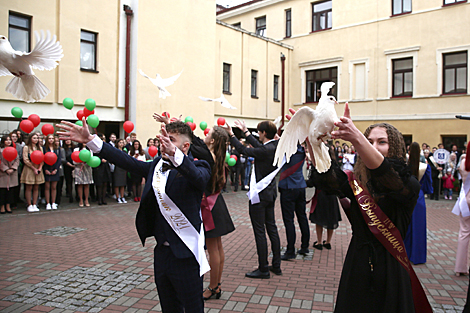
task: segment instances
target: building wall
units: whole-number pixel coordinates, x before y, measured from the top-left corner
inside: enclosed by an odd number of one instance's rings
[[[379,121],[386,121],[401,125],[407,130],[402,133],[411,134],[418,140],[437,144],[444,135],[457,134],[470,136],[470,130],[464,121],[456,121],[454,115],[469,113],[470,87],[470,66],[467,66],[467,95],[442,95],[442,53],[470,50],[470,37],[467,32],[455,32],[455,25],[460,29],[470,29],[470,3],[466,3],[443,7],[443,0],[415,0],[412,4],[412,13],[399,16],[391,16],[391,1],[363,0],[359,1],[337,0],[332,1],[333,29],[311,33],[312,16],[311,1],[268,0],[218,14],[219,19],[230,24],[241,22],[241,27],[255,32],[255,18],[266,15],[267,24],[267,36],[294,47],[290,63],[290,78],[288,103],[295,106],[304,105],[315,107],[315,103],[305,103],[305,70],[338,66],[338,100],[337,113],[342,115],[345,101],[349,101],[353,118],[361,125]],[[413,98],[392,98],[392,59],[413,56]],[[284,39],[285,33],[285,11],[289,7],[292,11],[292,37]],[[364,76],[363,96],[357,98],[356,81]],[[363,68],[364,72],[357,72],[359,67]]]

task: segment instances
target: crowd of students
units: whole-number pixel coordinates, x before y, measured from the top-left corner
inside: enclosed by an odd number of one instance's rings
[[[75,162],[72,158],[72,152],[87,149],[86,145],[68,140],[60,141],[58,135],[50,134],[46,136],[39,132],[32,132],[28,135],[16,129],[11,132],[2,136],[0,143],[0,214],[10,213],[21,204],[26,203],[27,212],[38,212],[40,208],[48,210],[57,210],[64,195],[70,203],[77,202],[79,207],[90,206],[91,201],[96,202],[100,205],[107,205],[107,198],[120,203],[127,203],[126,197],[130,198],[137,202],[141,200],[142,186],[145,182],[144,178],[128,172],[103,159],[98,167],[92,169],[87,163]],[[148,138],[147,147],[143,148],[135,133],[131,133],[126,139],[118,139],[114,133],[109,136],[109,143],[117,149],[122,150],[139,160],[144,161],[152,160],[160,155],[159,142],[157,138]],[[57,158],[55,164],[49,165],[44,162],[37,164],[32,161],[31,154],[35,151],[40,151],[44,155],[48,152],[56,154]],[[3,156],[3,150],[8,147],[16,147],[17,155],[13,161],[7,161]],[[157,147],[157,155],[151,156],[148,150],[152,145]],[[101,140],[106,141],[104,134],[98,134]]]

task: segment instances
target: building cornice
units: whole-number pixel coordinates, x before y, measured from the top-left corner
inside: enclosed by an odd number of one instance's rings
[[[420,50],[420,46],[414,46],[412,47],[401,48],[399,49],[385,50],[384,53],[386,55],[395,54],[411,52],[418,51]]]
[[[216,20],[217,24],[227,27],[232,29],[260,39],[286,48],[292,50],[294,49],[294,47],[273,39],[266,37],[258,35],[257,34],[229,24],[221,21],[220,20]]]
[[[216,15],[221,19],[229,18],[235,16],[242,14],[261,8],[285,1],[286,0],[254,0],[252,1],[219,11]]]
[[[322,64],[335,62],[339,62],[343,61],[344,58],[342,57],[336,57],[334,58],[330,58],[326,59],[318,60],[303,62],[299,63],[299,67],[304,67],[309,66]]]

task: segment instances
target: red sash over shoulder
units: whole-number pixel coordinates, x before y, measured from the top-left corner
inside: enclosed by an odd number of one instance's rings
[[[218,192],[211,195],[207,196],[204,194],[202,199],[201,206],[201,213],[205,231],[209,231],[214,229],[215,227],[211,211],[212,211],[213,208],[220,193],[221,192]]]
[[[363,188],[359,184],[351,171],[346,171],[350,185],[353,191],[360,208],[363,217],[370,230],[374,235],[393,257],[403,266],[410,276],[415,312],[418,313],[432,313],[433,311],[421,285],[408,258],[400,232],[393,223],[380,208],[368,192]]]

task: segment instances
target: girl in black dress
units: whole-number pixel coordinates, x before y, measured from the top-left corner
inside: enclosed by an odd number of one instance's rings
[[[415,277],[411,265],[407,264],[408,271],[373,234],[370,228],[374,226],[366,223],[361,208],[345,173],[333,163],[331,167],[326,173],[320,174],[316,171],[312,172],[314,184],[326,192],[351,199],[350,208],[346,210],[352,227],[353,233],[344,264],[338,291],[335,312],[402,312],[433,312],[423,292],[420,293],[419,282],[413,287],[424,297],[413,297],[411,278]],[[357,149],[359,156],[354,171],[355,179],[360,187],[355,187],[356,193],[367,190],[383,213],[391,220],[403,238],[406,234],[413,210],[418,198],[420,186],[416,178],[412,176],[406,164],[406,153],[404,141],[400,132],[390,124],[382,123],[369,126],[363,135],[355,126],[351,119],[348,105],[346,104],[344,116],[335,124],[339,129],[332,132],[332,138],[351,142]],[[388,225],[387,219],[381,225]],[[405,264],[407,259],[401,259]]]

